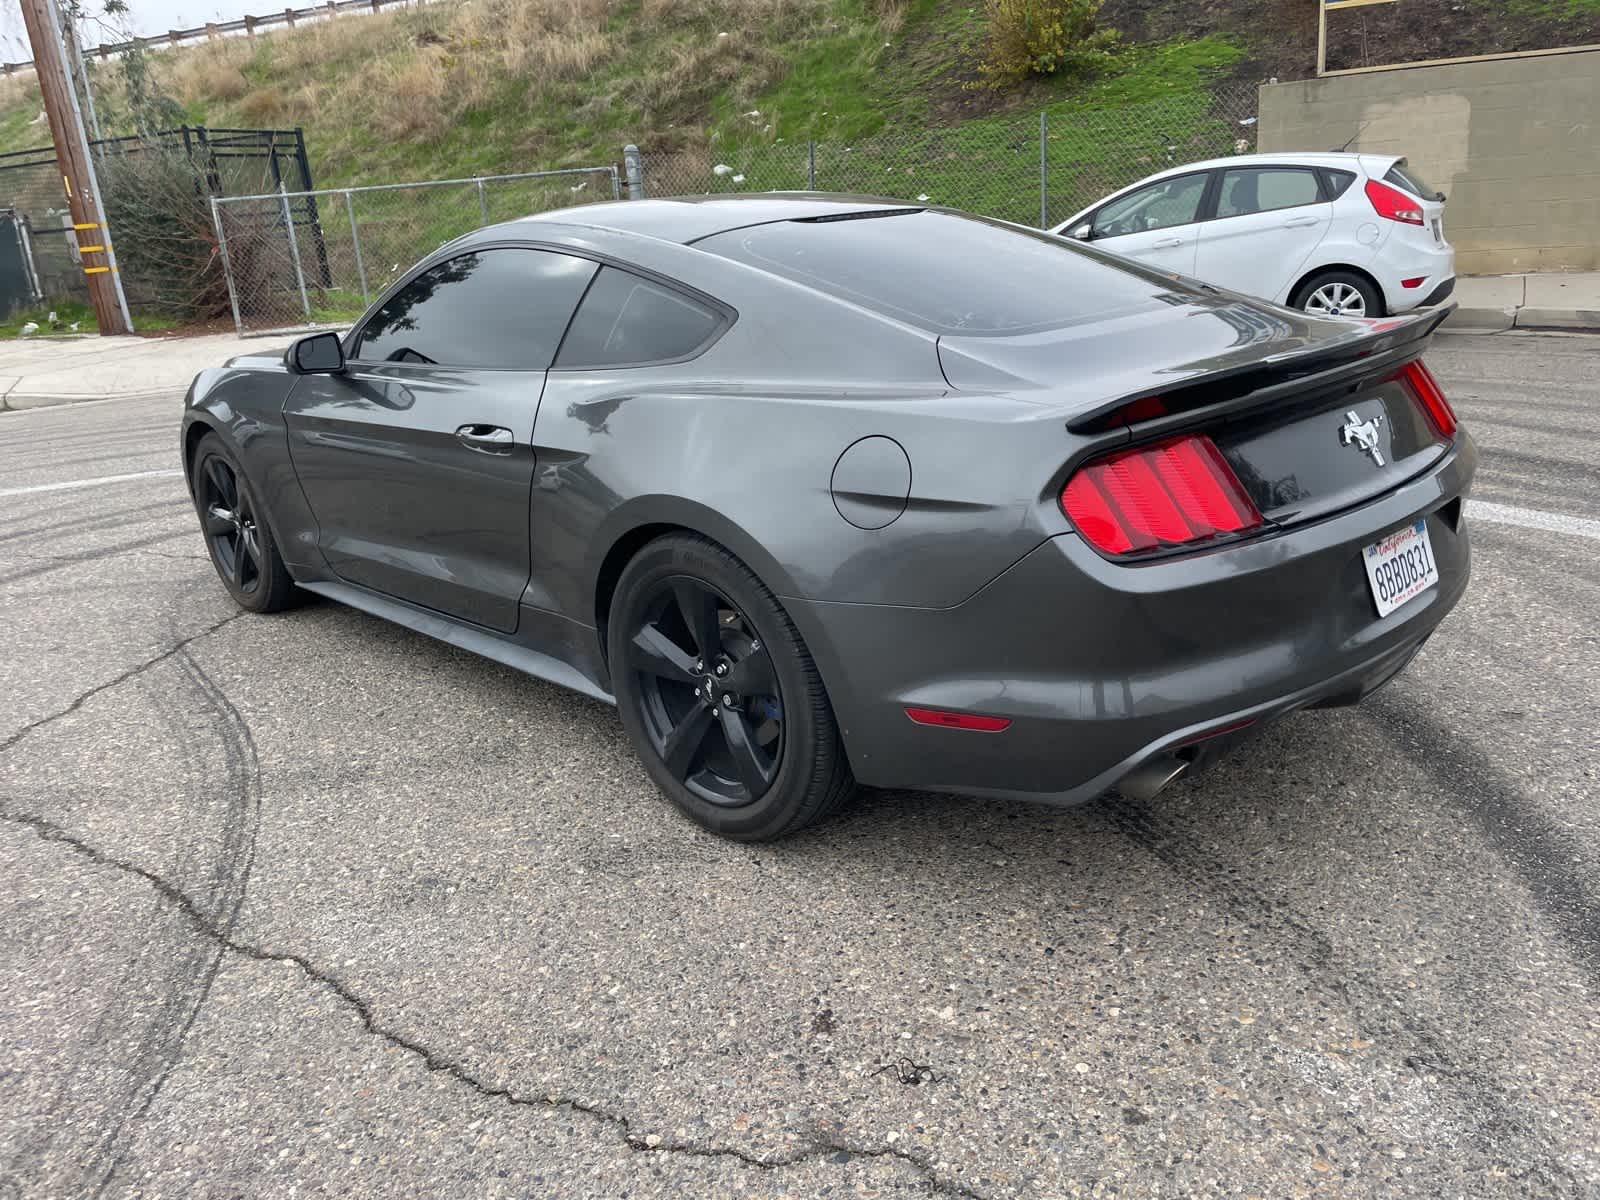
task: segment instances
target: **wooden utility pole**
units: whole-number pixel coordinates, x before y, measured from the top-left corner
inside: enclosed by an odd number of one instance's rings
[[[133,332],[117,273],[116,262],[77,98],[69,76],[60,25],[53,0],[19,0],[32,49],[35,69],[62,177],[98,329],[103,335]]]

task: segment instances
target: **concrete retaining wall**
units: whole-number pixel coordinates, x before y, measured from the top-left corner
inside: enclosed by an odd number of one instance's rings
[[[1600,269],[1600,50],[1392,70],[1268,85],[1261,88],[1259,147],[1262,151],[1326,150],[1341,145],[1366,124],[1354,150],[1404,154],[1423,179],[1446,194],[1445,233],[1458,251],[1457,270],[1464,274]]]

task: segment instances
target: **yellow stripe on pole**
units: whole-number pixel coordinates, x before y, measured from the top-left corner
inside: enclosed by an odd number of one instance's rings
[[[80,253],[103,252],[106,248],[102,245],[79,246]]]
[[[95,222],[93,223],[77,223],[73,225],[73,230],[99,229],[103,227],[103,223]]]
[[[1323,0],[1323,5],[1326,10],[1334,11],[1342,9],[1354,8],[1383,3],[1394,3],[1398,0]]]
[[[62,175],[64,190],[70,203],[72,196],[72,190],[70,181],[66,175]]]
[[[110,270],[108,266],[84,267],[84,273],[87,274],[103,273]]]

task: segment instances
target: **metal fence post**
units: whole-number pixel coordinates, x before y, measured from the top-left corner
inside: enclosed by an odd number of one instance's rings
[[[345,189],[344,195],[351,231],[353,252],[364,304],[370,303],[367,280],[360,245],[359,233],[354,213],[352,196],[349,189]]]
[[[635,144],[630,143],[624,146],[624,162],[627,179],[628,199],[635,200],[644,198],[644,182],[641,155],[639,149]]]
[[[244,332],[240,311],[238,296],[226,239],[220,215],[220,208],[217,197],[213,196],[210,200],[210,204],[231,307],[237,333],[242,336]]]
[[[620,200],[622,197],[619,173],[614,162],[608,167],[613,195],[613,200]]]
[[[487,204],[483,179],[475,176],[476,187],[480,211],[480,224],[485,227],[489,222]]]
[[[1039,171],[1040,201],[1040,216],[1039,227],[1043,229],[1049,226],[1048,210],[1047,145],[1047,113],[1042,109],[1040,113],[1039,140],[1040,166]]]
[[[816,192],[816,145],[815,140],[808,140],[807,179],[807,190]]]
[[[311,313],[292,215],[285,186],[280,179],[278,189],[299,291],[305,316],[309,319]]]

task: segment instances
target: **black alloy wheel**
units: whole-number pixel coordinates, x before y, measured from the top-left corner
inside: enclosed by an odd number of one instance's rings
[[[204,461],[197,494],[204,531],[219,571],[239,594],[253,595],[262,586],[263,562],[261,542],[255,515],[248,496],[239,486],[238,477],[232,466],[218,455],[210,455]]]
[[[728,551],[700,535],[684,532],[665,535],[642,548],[622,571],[607,610],[608,663],[621,721],[657,788],[696,821],[719,835],[741,841],[768,841],[790,834],[831,814],[854,792],[854,780],[820,674],[788,613],[758,577]]]
[[[252,487],[219,434],[209,432],[198,442],[189,479],[208,552],[221,581],[241,608],[260,613],[275,612],[294,604],[299,594],[282,560]]]
[[[784,750],[784,709],[771,655],[745,616],[731,601],[703,581],[680,575],[664,580],[653,589],[644,613],[625,649],[626,668],[635,674],[650,742],[672,777],[705,802],[724,807],[741,807],[760,799],[772,785]]]

